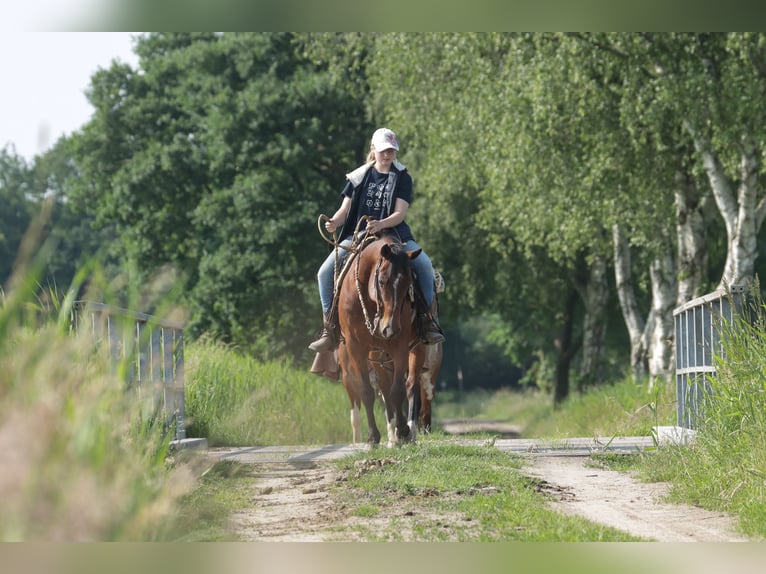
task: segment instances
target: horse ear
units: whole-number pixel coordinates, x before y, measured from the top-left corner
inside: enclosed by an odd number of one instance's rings
[[[390,244],[386,243],[385,242],[381,248],[381,254],[384,258],[389,259],[391,258],[392,254],[392,250]]]
[[[421,254],[422,250],[422,248],[421,248],[414,251],[408,251],[407,254],[410,260],[414,260],[416,258]]]

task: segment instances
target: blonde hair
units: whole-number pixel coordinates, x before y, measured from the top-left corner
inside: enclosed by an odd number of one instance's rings
[[[375,161],[375,151],[374,147],[371,142],[370,147],[370,148],[366,161],[366,163],[374,163]]]

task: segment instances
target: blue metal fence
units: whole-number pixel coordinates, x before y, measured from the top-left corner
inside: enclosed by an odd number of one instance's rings
[[[142,400],[149,400],[154,412],[163,413],[177,440],[185,439],[184,347],[183,324],[156,318],[147,314],[132,312],[100,303],[87,301],[77,301],[73,307],[72,320],[74,328],[78,331],[86,329],[92,334],[97,345],[108,344],[109,354],[113,368],[128,368],[127,377]]]

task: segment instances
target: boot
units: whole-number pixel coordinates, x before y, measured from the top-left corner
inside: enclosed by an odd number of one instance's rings
[[[420,340],[424,343],[430,345],[444,342],[445,338],[439,326],[433,316],[429,313],[425,313],[420,315]]]
[[[323,322],[323,327],[318,339],[313,342],[308,346],[310,350],[317,352],[330,351],[335,349],[337,345],[337,338],[335,334],[335,327],[332,323],[329,317],[330,313],[326,313]]]

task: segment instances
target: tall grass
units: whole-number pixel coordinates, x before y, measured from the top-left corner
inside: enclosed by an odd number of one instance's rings
[[[0,451],[3,457],[0,475],[0,541],[100,541],[152,539],[155,522],[172,508],[173,500],[193,484],[193,471],[186,465],[169,465],[167,457],[171,437],[127,387],[124,379],[118,376],[105,355],[97,351],[91,334],[68,332],[71,296],[51,308],[43,307],[33,281],[23,280],[1,299],[0,308]]]
[[[458,417],[500,419],[517,424],[523,428],[523,435],[530,438],[560,438],[580,436],[651,436],[652,426],[673,424],[675,420],[675,390],[672,384],[659,380],[650,385],[649,381],[635,382],[629,378],[613,384],[589,388],[585,392],[572,394],[564,403],[554,408],[550,394],[535,390],[515,391],[508,389],[493,391],[473,391],[469,393],[440,393],[434,405],[437,418]]]
[[[187,436],[206,437],[210,446],[237,446],[348,443],[351,439],[348,399],[342,385],[316,376],[304,369],[293,368],[288,361],[259,362],[235,349],[208,339],[201,339],[186,346],[186,415],[190,423],[187,429]]]
[[[236,349],[208,339],[200,339],[186,345],[186,398],[187,436],[206,438],[211,446],[238,446],[346,443],[350,441],[349,404],[342,385],[316,376],[285,361],[260,362]],[[674,387],[658,380],[650,392],[648,382],[638,384],[629,379],[615,384],[593,388],[582,394],[576,394],[555,410],[549,395],[540,391],[517,391],[506,389],[495,391],[478,390],[462,393],[442,392],[437,395],[433,408],[435,429],[439,430],[439,420],[447,418],[485,418],[505,420],[522,426],[524,436],[554,438],[578,436],[650,435],[653,426],[673,423],[675,415]],[[376,404],[379,428],[385,424],[379,400]]]
[[[673,495],[676,499],[714,509],[727,511],[739,516],[741,529],[751,536],[766,536],[766,311],[759,299],[754,305],[752,315],[740,317],[722,330],[722,351],[716,359],[716,375],[709,380],[711,392],[706,398],[697,425],[695,441],[690,447],[664,449],[647,462],[646,475],[651,478],[669,480],[674,483]]]

